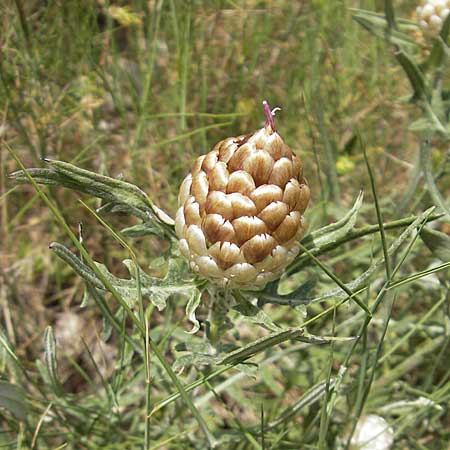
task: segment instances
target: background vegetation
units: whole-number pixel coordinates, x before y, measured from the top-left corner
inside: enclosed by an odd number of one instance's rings
[[[261,100],[283,108],[276,116],[281,136],[303,159],[313,198],[307,213],[311,231],[337,220],[349,210],[362,188],[366,195],[358,215],[359,228],[378,222],[369,172],[357,134],[363,139],[384,223],[420,214],[434,204],[421,177],[420,138],[416,125],[423,113],[410,99],[411,87],[388,44],[372,36],[352,19],[351,7],[383,12],[385,1],[365,0],[256,1],[148,0],[113,1],[5,0],[0,7],[0,136],[27,167],[41,167],[43,158],[63,160],[111,177],[121,177],[141,187],[155,203],[174,216],[178,186],[195,157],[209,150],[218,140],[257,129],[262,123]],[[395,448],[442,449],[448,446],[450,431],[448,403],[450,392],[448,270],[408,283],[386,295],[358,342],[336,339],[322,346],[292,340],[266,348],[245,367],[190,367],[175,372],[179,383],[191,387],[191,404],[177,397],[179,389],[151,351],[144,359],[128,340],[134,329],[111,298],[107,299],[122,328],[113,331],[79,276],[47,248],[55,240],[70,245],[68,237],[32,186],[16,186],[7,176],[19,167],[2,144],[0,183],[1,236],[0,262],[0,448],[151,449],[207,448],[207,439],[194,410],[223,449],[343,448],[360,415],[381,414],[395,430]],[[77,198],[81,197],[93,210],[101,205],[100,201],[52,186],[44,190],[75,234],[81,222],[83,244],[95,260],[104,263],[116,276],[128,276],[122,261],[130,255]],[[353,301],[322,317],[317,316],[333,304],[333,300],[295,307],[266,304],[264,311],[276,323],[293,328],[314,317],[307,331],[318,336],[357,337],[367,316]],[[173,295],[163,312],[145,304],[150,337],[171,366],[183,353],[183,344],[191,349],[204,344],[203,330],[189,336],[191,326],[184,313],[186,300]],[[386,229],[386,245],[377,233],[361,237],[321,256],[321,261],[341,280],[349,282],[367,270],[400,235],[404,228]],[[427,247],[412,233],[392,258],[392,267],[401,262],[396,281],[450,259],[447,243]],[[155,236],[129,239],[142,268],[162,275],[167,243]],[[226,345],[245,345],[267,335],[267,331],[236,313],[232,317],[234,328],[223,338]],[[431,161],[440,191],[448,196],[448,143],[436,136],[431,141]],[[300,274],[283,282],[286,291],[310,279],[318,281],[318,295],[337,286],[311,260]],[[386,279],[386,262],[372,275],[370,287],[360,294],[366,303],[373,306]],[[427,46],[413,25],[408,35],[419,43],[410,51],[419,59],[427,56]],[[412,20],[415,1],[395,1],[395,15]],[[115,229],[136,224],[128,216],[106,216]],[[450,235],[448,221],[432,222],[435,229]],[[343,377],[338,391],[332,389],[338,375]],[[201,323],[207,312],[200,309],[197,315]],[[322,382],[320,396],[313,387]]]

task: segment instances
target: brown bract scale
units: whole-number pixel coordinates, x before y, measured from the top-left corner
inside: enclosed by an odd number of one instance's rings
[[[282,271],[295,257],[299,251],[298,241],[304,234],[306,227],[303,215],[310,198],[310,191],[303,173],[301,162],[270,124],[250,135],[228,138],[218,143],[210,153],[198,157],[189,174],[182,183],[179,194],[179,207],[175,221],[177,234],[180,239],[180,249],[184,256],[189,259],[192,270],[222,287],[256,289],[279,277]]]

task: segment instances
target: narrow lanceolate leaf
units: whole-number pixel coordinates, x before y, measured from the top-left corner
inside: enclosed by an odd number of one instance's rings
[[[414,97],[423,100],[428,101],[430,96],[426,85],[425,78],[419,67],[416,64],[409,55],[407,55],[402,49],[398,49],[395,53],[395,57],[402,67],[407,76],[414,91]]]
[[[424,277],[441,271],[445,271],[450,269],[450,260],[444,263],[426,270],[422,271],[403,279],[391,284],[388,289],[393,289],[398,287],[418,280]]]
[[[54,390],[57,396],[62,394],[62,387],[59,380],[57,368],[56,351],[56,342],[53,331],[52,327],[48,326],[45,331],[44,336],[44,351],[45,363],[50,381]]]
[[[325,226],[307,235],[301,242],[302,246],[308,249],[312,255],[316,255],[324,249],[333,247],[333,245],[340,241],[352,232],[355,226],[359,211],[362,205],[363,199],[363,193],[361,190],[353,206],[343,218],[334,223]],[[295,259],[286,269],[286,274],[289,275],[298,271],[310,258],[306,253],[302,252]]]
[[[328,381],[323,381],[315,385],[304,393],[294,404],[286,408],[276,419],[266,424],[266,430],[272,429],[282,424],[284,424],[297,414],[303,409],[310,406],[319,400],[330,390],[334,388],[336,381],[333,377]]]
[[[159,228],[159,234],[168,233],[173,235],[173,220],[163,211],[154,205],[145,193],[135,185],[121,180],[112,178],[83,169],[67,162],[52,160],[46,160],[48,168],[41,169],[29,168],[28,172],[38,183],[64,187],[100,198],[106,202],[100,211],[104,212],[125,212],[133,214],[145,222],[149,222],[154,227]],[[20,184],[30,182],[23,171],[17,171],[9,176]]]
[[[415,231],[423,222],[427,220],[433,207],[419,215],[403,232],[388,248],[387,253],[390,257],[394,254],[411,233]],[[347,288],[352,290],[354,292],[363,288],[366,286],[370,278],[378,271],[385,266],[384,256],[374,263],[364,272],[355,279],[346,284]],[[331,298],[338,300],[343,299],[349,295],[340,288],[328,291],[315,297],[309,297],[293,299],[288,300],[290,305],[305,304],[324,301]],[[275,299],[272,302],[277,303]]]
[[[266,303],[274,303],[288,305],[292,306],[300,304],[299,299],[305,299],[310,298],[311,293],[317,283],[317,279],[311,278],[289,294],[282,295],[278,294],[278,282],[271,283],[262,291],[258,295],[258,303],[260,306]],[[307,302],[305,300],[305,305]]]
[[[19,386],[4,381],[0,381],[0,408],[8,411],[19,420],[23,421],[26,419],[27,411],[26,399],[26,395],[23,389]]]
[[[152,277],[147,274],[140,268],[139,269],[142,297],[149,300],[160,310],[164,309],[166,302],[171,295],[177,294],[190,297],[197,288],[195,284],[190,280],[185,280],[182,276],[184,271],[179,261],[169,260],[168,268],[165,278],[160,278]],[[130,260],[124,260],[124,264],[127,268],[131,276],[129,279],[125,279],[119,278],[110,273],[106,267],[99,263],[95,263],[98,269],[120,295],[130,308],[138,302],[138,293],[135,279],[136,269],[134,263]],[[74,269],[77,274],[90,283],[96,288],[102,290],[107,290],[104,284],[90,268],[80,260],[77,256],[64,246],[58,243],[52,243],[50,247],[56,254]]]
[[[321,246],[330,242],[334,242],[341,238],[354,228],[360,208],[361,208],[364,196],[363,191],[360,191],[352,207],[343,218],[338,221],[315,230],[310,233],[302,240],[302,244],[309,249]]]
[[[408,30],[418,28],[413,22],[411,22],[404,20],[398,20],[394,22],[398,25],[399,30],[392,27],[389,22],[393,20],[392,16],[387,18],[384,14],[378,14],[370,11],[356,10],[353,15],[353,19],[369,32],[375,36],[382,39],[386,39],[391,43],[395,45],[410,46],[418,46],[417,42],[409,35],[407,33]]]
[[[304,331],[302,328],[292,328],[294,329],[282,330],[282,331],[273,333],[257,340],[248,345],[238,349],[230,353],[218,361],[218,364],[228,364],[233,365],[244,361],[264,350],[279,344],[288,340],[295,339],[301,336]]]
[[[443,233],[432,229],[428,227],[423,227],[420,234],[421,238],[433,254],[435,256],[444,262],[450,261],[450,237]]]

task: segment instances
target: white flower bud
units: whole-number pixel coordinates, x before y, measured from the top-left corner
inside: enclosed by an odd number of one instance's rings
[[[367,415],[360,418],[358,422],[354,433],[351,440],[351,450],[388,450],[392,447],[394,439],[394,434],[393,430],[383,418],[377,415]]]
[[[429,37],[437,37],[441,31],[443,24],[449,13],[450,9],[450,0],[427,0],[422,5],[417,7],[416,9],[419,25],[425,35]]]

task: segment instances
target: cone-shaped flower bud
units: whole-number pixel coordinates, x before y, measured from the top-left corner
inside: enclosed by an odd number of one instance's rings
[[[179,207],[175,221],[182,254],[189,259],[191,269],[219,286],[246,289],[256,289],[279,277],[282,271],[295,257],[299,251],[298,241],[304,234],[306,227],[303,215],[310,198],[310,191],[303,173],[301,161],[284,142],[275,129],[272,114],[265,101],[266,124],[263,128],[249,135],[228,138],[218,143],[211,152],[196,159],[191,171],[182,183],[179,194]]]
[[[431,37],[435,37],[439,34],[446,19],[450,11],[450,0],[427,0],[422,2],[416,9],[420,27],[425,35]]]

